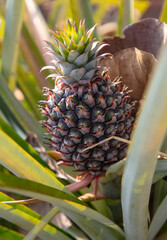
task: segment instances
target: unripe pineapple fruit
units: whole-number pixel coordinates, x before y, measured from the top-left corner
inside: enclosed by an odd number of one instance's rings
[[[105,45],[92,38],[94,27],[86,32],[84,22],[80,22],[78,29],[75,23],[68,22],[65,27],[61,29],[57,27],[56,31],[50,31],[54,39],[54,43],[48,43],[48,53],[52,58],[51,65],[43,68],[53,70],[53,74],[49,75],[55,82],[55,89],[44,89],[44,93],[47,97],[47,101],[40,101],[42,114],[47,119],[41,122],[48,132],[47,137],[50,142],[50,147],[61,153],[62,157],[62,161],[65,165],[72,166],[78,171],[82,173],[88,173],[97,176],[102,175],[108,168],[112,164],[124,158],[126,154],[127,145],[114,139],[98,145],[99,142],[112,136],[117,136],[125,139],[129,139],[134,119],[131,115],[133,104],[129,100],[128,92],[126,87],[122,88],[119,80],[112,82],[107,74],[107,70],[98,66],[98,60],[106,56],[106,54],[98,56],[98,52]],[[96,146],[85,151],[82,150],[96,144]]]

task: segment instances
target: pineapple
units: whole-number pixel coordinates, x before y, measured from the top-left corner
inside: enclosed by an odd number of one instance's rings
[[[68,166],[73,166],[75,170],[83,174],[88,173],[92,175],[96,178],[105,173],[110,165],[124,158],[126,154],[127,144],[113,139],[104,143],[96,144],[112,136],[117,136],[125,139],[129,139],[134,119],[131,114],[134,104],[129,101],[129,92],[126,87],[121,87],[121,82],[118,80],[111,82],[106,69],[98,66],[98,61],[108,54],[98,55],[99,50],[105,45],[92,38],[95,26],[88,31],[85,28],[85,22],[81,21],[78,28],[74,22],[69,22],[62,28],[57,27],[56,32],[50,30],[55,43],[48,42],[48,53],[51,57],[51,66],[47,66],[42,69],[51,69],[54,73],[48,76],[54,80],[55,84],[54,89],[44,89],[44,93],[47,97],[47,101],[40,101],[41,105],[41,111],[46,120],[41,121],[42,126],[45,127],[48,132],[46,137],[49,141],[50,147],[61,153],[62,159],[62,163]],[[84,151],[87,147],[97,144],[95,147]]]

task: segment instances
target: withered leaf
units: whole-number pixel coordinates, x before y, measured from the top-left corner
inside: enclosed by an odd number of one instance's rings
[[[153,55],[135,48],[128,48],[126,49],[125,49],[115,53],[112,57],[108,57],[104,59],[102,59],[99,63],[100,66],[104,66],[108,68],[110,77],[112,81],[117,77],[121,77],[121,79],[122,85],[126,85],[130,91],[131,89],[132,91],[130,94],[132,102],[133,101],[140,101],[142,97],[146,84],[148,81],[150,77],[153,67],[157,61],[156,60],[153,56]]]
[[[148,52],[154,55],[155,58],[157,58],[160,48],[164,45],[167,40],[167,24],[166,24],[162,22],[157,19],[151,18],[147,18],[135,23],[129,25],[123,30],[125,37],[123,38],[116,36],[112,38],[107,38],[102,41],[109,44],[109,45],[104,48],[101,52],[102,53],[108,52],[113,54],[123,49],[129,48],[131,47],[135,47],[143,51]]]

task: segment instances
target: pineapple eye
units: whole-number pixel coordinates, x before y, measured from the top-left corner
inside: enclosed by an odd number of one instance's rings
[[[99,159],[105,155],[105,151],[101,149],[95,149],[94,151],[93,149],[92,158],[98,159],[101,160]]]
[[[87,119],[80,119],[78,122],[77,127],[80,129],[86,127],[87,128],[91,127],[91,121]]]
[[[100,116],[104,115],[104,110],[102,108],[94,107],[92,111],[92,116],[91,114],[92,119],[96,119],[95,118],[99,116],[97,115],[102,115]]]
[[[106,101],[107,107],[108,107],[112,106],[113,102],[113,97],[112,96],[108,96],[106,97]]]
[[[66,110],[66,103],[65,99],[62,99],[58,104],[59,108],[61,112],[65,112]]]
[[[90,131],[91,133],[95,134],[100,131],[103,131],[104,129],[104,124],[102,123],[93,123],[93,125]]]
[[[117,128],[117,133],[119,133],[117,134],[122,133],[122,130],[123,132],[125,127],[123,122],[120,122],[119,126]]]
[[[58,127],[63,130],[68,130],[68,126],[67,125],[63,120],[64,119],[60,119],[58,122]]]
[[[107,122],[112,120],[113,116],[114,118],[115,112],[111,109],[110,109],[106,112],[105,119]]]
[[[101,95],[99,94],[97,94],[95,98],[95,104],[98,105],[101,103]]]
[[[107,88],[105,86],[101,86],[99,90],[104,94],[107,92]]]
[[[73,112],[75,111],[68,110],[70,111],[67,111],[66,115],[66,119],[67,117],[70,121],[75,122],[76,122],[78,118],[77,119],[77,115]]]
[[[72,155],[72,160],[76,162],[82,162],[83,161],[84,163],[85,159],[85,158],[78,153],[76,152],[75,151]]]
[[[79,140],[82,136],[81,132],[78,130],[74,128],[71,128],[69,134],[67,135],[71,138],[79,138]]]
[[[83,140],[83,144],[88,145],[88,146],[93,144],[97,142],[97,138],[93,136],[90,134],[85,134]]]
[[[71,147],[75,146],[75,142],[72,140],[67,136],[65,136],[64,139],[64,144]]]
[[[98,169],[96,168],[101,167],[102,163],[99,161],[87,161],[86,166],[89,170],[89,168],[92,169]],[[100,168],[99,169],[100,171]]]
[[[118,121],[122,116],[124,112],[122,108],[119,108],[116,114],[117,118]]]
[[[105,131],[105,135],[114,135],[116,132],[117,131],[116,126],[115,124],[108,124],[106,127]]]

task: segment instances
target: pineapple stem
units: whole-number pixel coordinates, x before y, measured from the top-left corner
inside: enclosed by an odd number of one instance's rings
[[[78,182],[67,185],[66,188],[72,192],[74,192],[78,191],[83,188],[89,185],[93,180],[94,179],[94,175],[90,174],[87,175],[87,176],[80,181]]]

